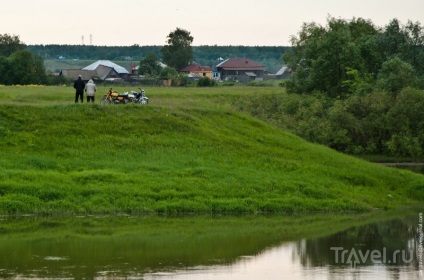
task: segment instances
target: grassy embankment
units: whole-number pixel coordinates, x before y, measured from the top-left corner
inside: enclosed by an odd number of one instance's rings
[[[422,205],[424,198],[424,176],[373,164],[335,152],[325,147],[308,143],[293,135],[232,109],[230,104],[246,95],[279,93],[279,88],[248,88],[244,87],[203,89],[153,88],[146,90],[151,102],[148,106],[106,106],[82,104],[73,104],[73,89],[66,87],[0,87],[0,213],[68,214],[85,213],[123,213],[232,212],[263,212],[360,211]],[[106,92],[105,87],[98,92]]]

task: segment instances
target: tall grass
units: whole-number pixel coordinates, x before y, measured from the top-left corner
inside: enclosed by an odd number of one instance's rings
[[[223,213],[261,213],[268,212],[277,213],[363,211],[418,205],[424,201],[424,177],[405,171],[379,166],[335,152],[325,147],[308,143],[299,138],[247,115],[234,111],[229,104],[247,95],[274,94],[282,89],[248,87],[200,89],[150,88],[146,90],[151,101],[148,106],[106,106],[82,104],[73,104],[73,90],[67,87],[0,87],[0,214],[33,214],[118,213],[184,213],[192,212]],[[99,88],[98,95],[107,89]],[[116,88],[120,92],[130,89]]]

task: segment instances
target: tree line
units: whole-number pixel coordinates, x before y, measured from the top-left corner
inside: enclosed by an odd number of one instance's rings
[[[248,111],[254,115],[290,131],[310,141],[323,144],[342,152],[353,154],[381,154],[419,159],[424,158],[424,30],[420,23],[408,21],[404,26],[395,18],[382,28],[377,28],[370,20],[358,19],[348,20],[329,18],[325,27],[314,23],[305,23],[298,34],[292,37],[293,48],[285,54],[283,58],[293,71],[292,77],[284,83],[288,94],[278,96],[258,96],[251,99],[246,99],[238,105],[240,109]]]
[[[376,88],[396,93],[406,86],[412,86],[420,88],[424,88],[424,30],[420,23],[409,21],[403,26],[396,18],[392,20],[384,28],[378,28],[369,20],[365,20],[360,18],[349,20],[329,18],[325,27],[314,23],[304,23],[298,35],[291,38],[292,49],[284,54],[283,59],[292,70],[294,74],[287,84],[287,89],[291,92],[311,94],[316,91],[324,92],[332,97],[339,97],[360,92],[369,92]]]
[[[19,36],[6,34],[0,36],[0,84],[10,85],[15,84],[54,84],[66,82],[57,78],[46,75],[43,61],[49,59],[73,59],[96,60],[101,59],[114,60],[140,61],[140,74],[160,79],[167,79],[177,76],[177,70],[193,62],[207,66],[216,66],[222,58],[237,57],[247,57],[258,60],[273,71],[277,71],[281,65],[281,57],[286,49],[285,47],[257,47],[235,46],[205,46],[195,47],[191,46],[193,39],[188,31],[178,28],[167,36],[167,45],[161,46],[97,46],[75,45],[26,45],[20,41]],[[170,67],[162,71],[158,63],[162,61]],[[180,76],[178,84],[183,85],[187,84],[187,80]]]
[[[346,98],[332,98],[323,93],[306,94],[298,94],[292,93],[272,96],[258,95],[254,97],[246,97],[241,100],[237,100],[234,104],[237,108],[263,120],[295,134],[311,142],[322,144],[344,153],[355,155],[384,155],[398,157],[406,157],[419,160],[424,158],[424,91],[407,87],[399,92],[395,98],[391,93],[378,90],[361,95],[356,94]]]
[[[137,45],[129,46],[99,46],[77,45],[30,45],[26,48],[33,53],[41,57],[46,60],[59,59],[59,58],[68,59],[95,60],[103,59],[107,60],[118,61],[128,60],[139,61],[145,58],[150,54],[155,55],[159,60],[163,61],[163,56],[161,50],[164,46],[141,46]],[[193,54],[193,61],[204,66],[214,66],[218,64],[219,58],[246,57],[259,62],[265,66],[268,71],[275,73],[282,65],[281,57],[289,47],[279,46],[257,46],[253,47],[247,46],[218,46],[192,46]]]
[[[44,84],[47,82],[47,78],[43,60],[40,56],[34,54],[30,51],[26,49],[26,45],[20,41],[19,36],[6,34],[2,35],[0,33],[0,84],[8,85],[19,84]]]

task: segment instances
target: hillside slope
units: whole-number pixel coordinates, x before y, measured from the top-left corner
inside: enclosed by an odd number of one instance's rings
[[[2,104],[0,113],[0,214],[31,214],[122,213],[239,212],[282,212],[287,213],[321,211],[365,211],[377,208],[383,209],[422,205],[424,201],[424,176],[405,171],[383,167],[335,152],[325,147],[312,144],[251,117],[226,109],[208,108],[157,106],[139,107],[135,106],[65,105],[46,106]]]

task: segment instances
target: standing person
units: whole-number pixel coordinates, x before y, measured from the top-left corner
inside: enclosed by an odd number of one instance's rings
[[[89,101],[91,100],[93,104],[94,102],[94,97],[96,90],[96,86],[93,81],[91,78],[86,85],[85,87],[85,91],[87,96],[87,103],[91,102]]]
[[[75,103],[78,103],[78,99],[80,99],[81,103],[83,103],[83,96],[85,85],[84,80],[83,82],[82,77],[80,74],[78,78],[74,83],[74,87],[76,91],[75,99]]]

